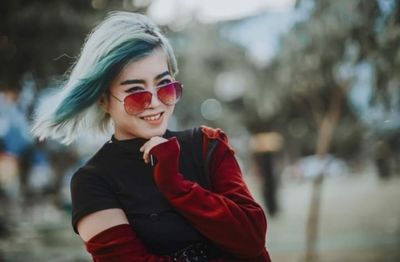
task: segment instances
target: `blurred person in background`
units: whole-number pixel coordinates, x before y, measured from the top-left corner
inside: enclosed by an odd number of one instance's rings
[[[265,247],[266,219],[263,210],[254,200],[243,180],[239,166],[226,136],[221,130],[203,126],[183,131],[171,131],[167,129],[167,124],[182,93],[182,84],[174,79],[178,71],[174,54],[168,41],[155,24],[143,15],[125,12],[114,12],[89,35],[78,60],[72,69],[64,88],[48,101],[56,102],[56,106],[46,106],[45,110],[38,110],[33,128],[33,134],[41,139],[52,138],[68,144],[75,140],[77,136],[88,130],[93,134],[112,129],[113,136],[73,175],[71,183],[72,211],[73,230],[80,235],[87,249],[95,261],[271,261]]]
[[[390,177],[391,173],[390,162],[391,158],[391,154],[390,149],[386,142],[382,140],[379,140],[375,142],[374,153],[374,159],[377,171],[378,176],[382,179],[386,179]]]
[[[0,238],[9,236],[12,231],[13,225],[12,208],[17,201],[21,199],[21,191],[23,191],[23,178],[25,174],[23,157],[30,150],[32,143],[32,139],[30,135],[27,120],[18,100],[20,94],[11,88],[14,82],[2,81],[0,84],[0,207]]]
[[[23,111],[19,106],[18,101],[18,92],[10,88],[9,85],[0,84],[1,89],[0,96],[0,137],[2,145],[0,153],[0,186],[4,192],[6,197],[10,199],[16,199],[20,197],[20,193],[22,177],[25,173],[22,174],[23,168],[23,157],[30,149],[32,145],[32,139],[29,132],[29,125]]]
[[[277,188],[278,184],[274,169],[273,160],[273,154],[270,152],[261,152],[263,153],[257,152],[259,153],[254,154],[254,160],[257,165],[259,173],[263,179],[262,186],[262,194],[268,213],[271,217],[275,216],[278,212],[277,192]]]
[[[283,139],[282,135],[276,132],[261,132],[263,133],[258,133],[252,136],[250,140],[250,148],[252,149],[254,162],[256,164],[258,173],[262,178],[262,196],[268,213],[271,217],[275,216],[279,212],[278,193],[279,179],[275,170],[274,166],[274,158],[277,153],[282,149],[283,143]]]

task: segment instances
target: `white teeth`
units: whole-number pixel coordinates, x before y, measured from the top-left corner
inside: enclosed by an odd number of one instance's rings
[[[153,121],[157,120],[161,117],[161,113],[153,116],[146,117],[143,117],[144,120],[149,121]]]

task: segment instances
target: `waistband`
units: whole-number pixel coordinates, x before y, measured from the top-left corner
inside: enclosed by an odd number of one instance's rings
[[[216,248],[206,243],[202,242],[198,243],[196,243],[189,246],[183,249],[172,254],[171,256],[173,260],[174,261],[195,262],[193,261],[200,262],[206,262],[210,260],[208,259],[213,259],[218,258],[218,253],[219,253]]]

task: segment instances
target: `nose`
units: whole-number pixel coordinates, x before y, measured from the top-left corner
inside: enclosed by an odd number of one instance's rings
[[[152,93],[151,104],[150,102],[149,108],[154,108],[158,107],[161,103],[161,102],[158,97],[157,94],[156,89],[155,92]]]

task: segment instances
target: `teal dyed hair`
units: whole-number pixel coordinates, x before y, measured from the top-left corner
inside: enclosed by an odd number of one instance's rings
[[[59,124],[69,119],[98,101],[101,96],[107,89],[110,83],[122,68],[125,65],[129,62],[136,61],[151,54],[157,46],[154,44],[140,40],[125,43],[115,49],[109,54],[102,58],[96,65],[86,78],[79,81],[71,92],[62,102],[59,106],[55,114],[55,124]]]
[[[110,132],[110,116],[100,108],[98,101],[108,88],[110,83],[125,65],[150,55],[156,48],[160,48],[165,52],[169,69],[172,76],[176,75],[178,71],[175,56],[169,42],[154,23],[147,16],[128,12],[113,12],[89,34],[79,57],[62,89],[43,101],[36,112],[32,131],[33,135],[42,140],[46,138],[56,139],[66,144],[70,143],[83,132],[90,131]]]

